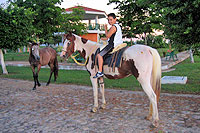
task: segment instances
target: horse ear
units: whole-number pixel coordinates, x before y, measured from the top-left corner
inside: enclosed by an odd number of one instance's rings
[[[32,46],[32,42],[29,42],[27,46],[30,47]]]

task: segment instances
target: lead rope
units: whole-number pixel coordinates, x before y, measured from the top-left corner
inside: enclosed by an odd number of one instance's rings
[[[81,53],[76,54],[75,56],[71,55],[70,57],[74,60],[75,63],[81,66],[85,66],[87,63],[90,56],[92,55],[93,51],[93,49],[94,51],[96,47],[95,46],[92,50],[92,51],[88,57],[86,59],[85,63],[81,63],[77,61],[75,57],[79,55]]]
[[[77,61],[75,57],[79,55],[79,52],[78,54],[74,56],[73,55],[69,56],[74,60],[75,63],[81,66],[85,66],[89,58],[89,55],[87,58],[85,62],[86,63],[81,63]]]

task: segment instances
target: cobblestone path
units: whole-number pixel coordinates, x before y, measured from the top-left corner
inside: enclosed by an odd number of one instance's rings
[[[143,118],[148,114],[148,109],[149,101],[146,95],[142,92],[136,92],[121,90],[106,89],[105,96],[108,104],[106,110],[100,110],[96,113],[91,113],[90,110],[93,104],[93,96],[91,88],[92,87],[72,85],[61,85],[51,84],[47,88],[44,83],[34,91],[32,90],[33,82],[29,81],[1,78],[0,79],[0,132],[5,133],[47,133],[73,132],[71,133],[80,132],[88,132],[86,133],[103,132],[108,133],[115,132],[119,133],[126,132],[124,133],[153,132],[171,132],[200,133],[200,96],[194,95],[161,94],[161,98],[159,106],[160,125],[155,130],[149,127],[151,123]]]

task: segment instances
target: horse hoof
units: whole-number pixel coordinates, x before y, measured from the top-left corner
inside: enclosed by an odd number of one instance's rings
[[[153,121],[151,126],[149,127],[153,128],[157,128],[159,125],[159,124],[158,120],[154,120],[156,121]]]
[[[48,83],[45,85],[48,86],[50,84]]]
[[[31,89],[34,90],[36,90],[36,88]]]
[[[145,119],[151,121],[152,120],[152,116],[150,115],[149,115],[145,117]]]
[[[100,109],[105,109],[106,108],[106,104],[102,104],[100,107]]]
[[[91,110],[92,114],[93,113],[97,112],[98,108],[97,107],[93,107]]]
[[[39,88],[41,85],[42,84],[38,84]]]

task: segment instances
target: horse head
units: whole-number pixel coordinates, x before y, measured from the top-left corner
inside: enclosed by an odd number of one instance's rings
[[[74,42],[76,38],[71,32],[65,35],[64,36],[64,44],[61,55],[59,56],[64,57],[66,56],[67,58],[72,55],[75,51],[75,42]]]
[[[39,61],[40,60],[39,49],[39,44],[35,43],[32,43],[31,46],[30,50],[31,50],[30,54],[34,57],[36,61]]]

